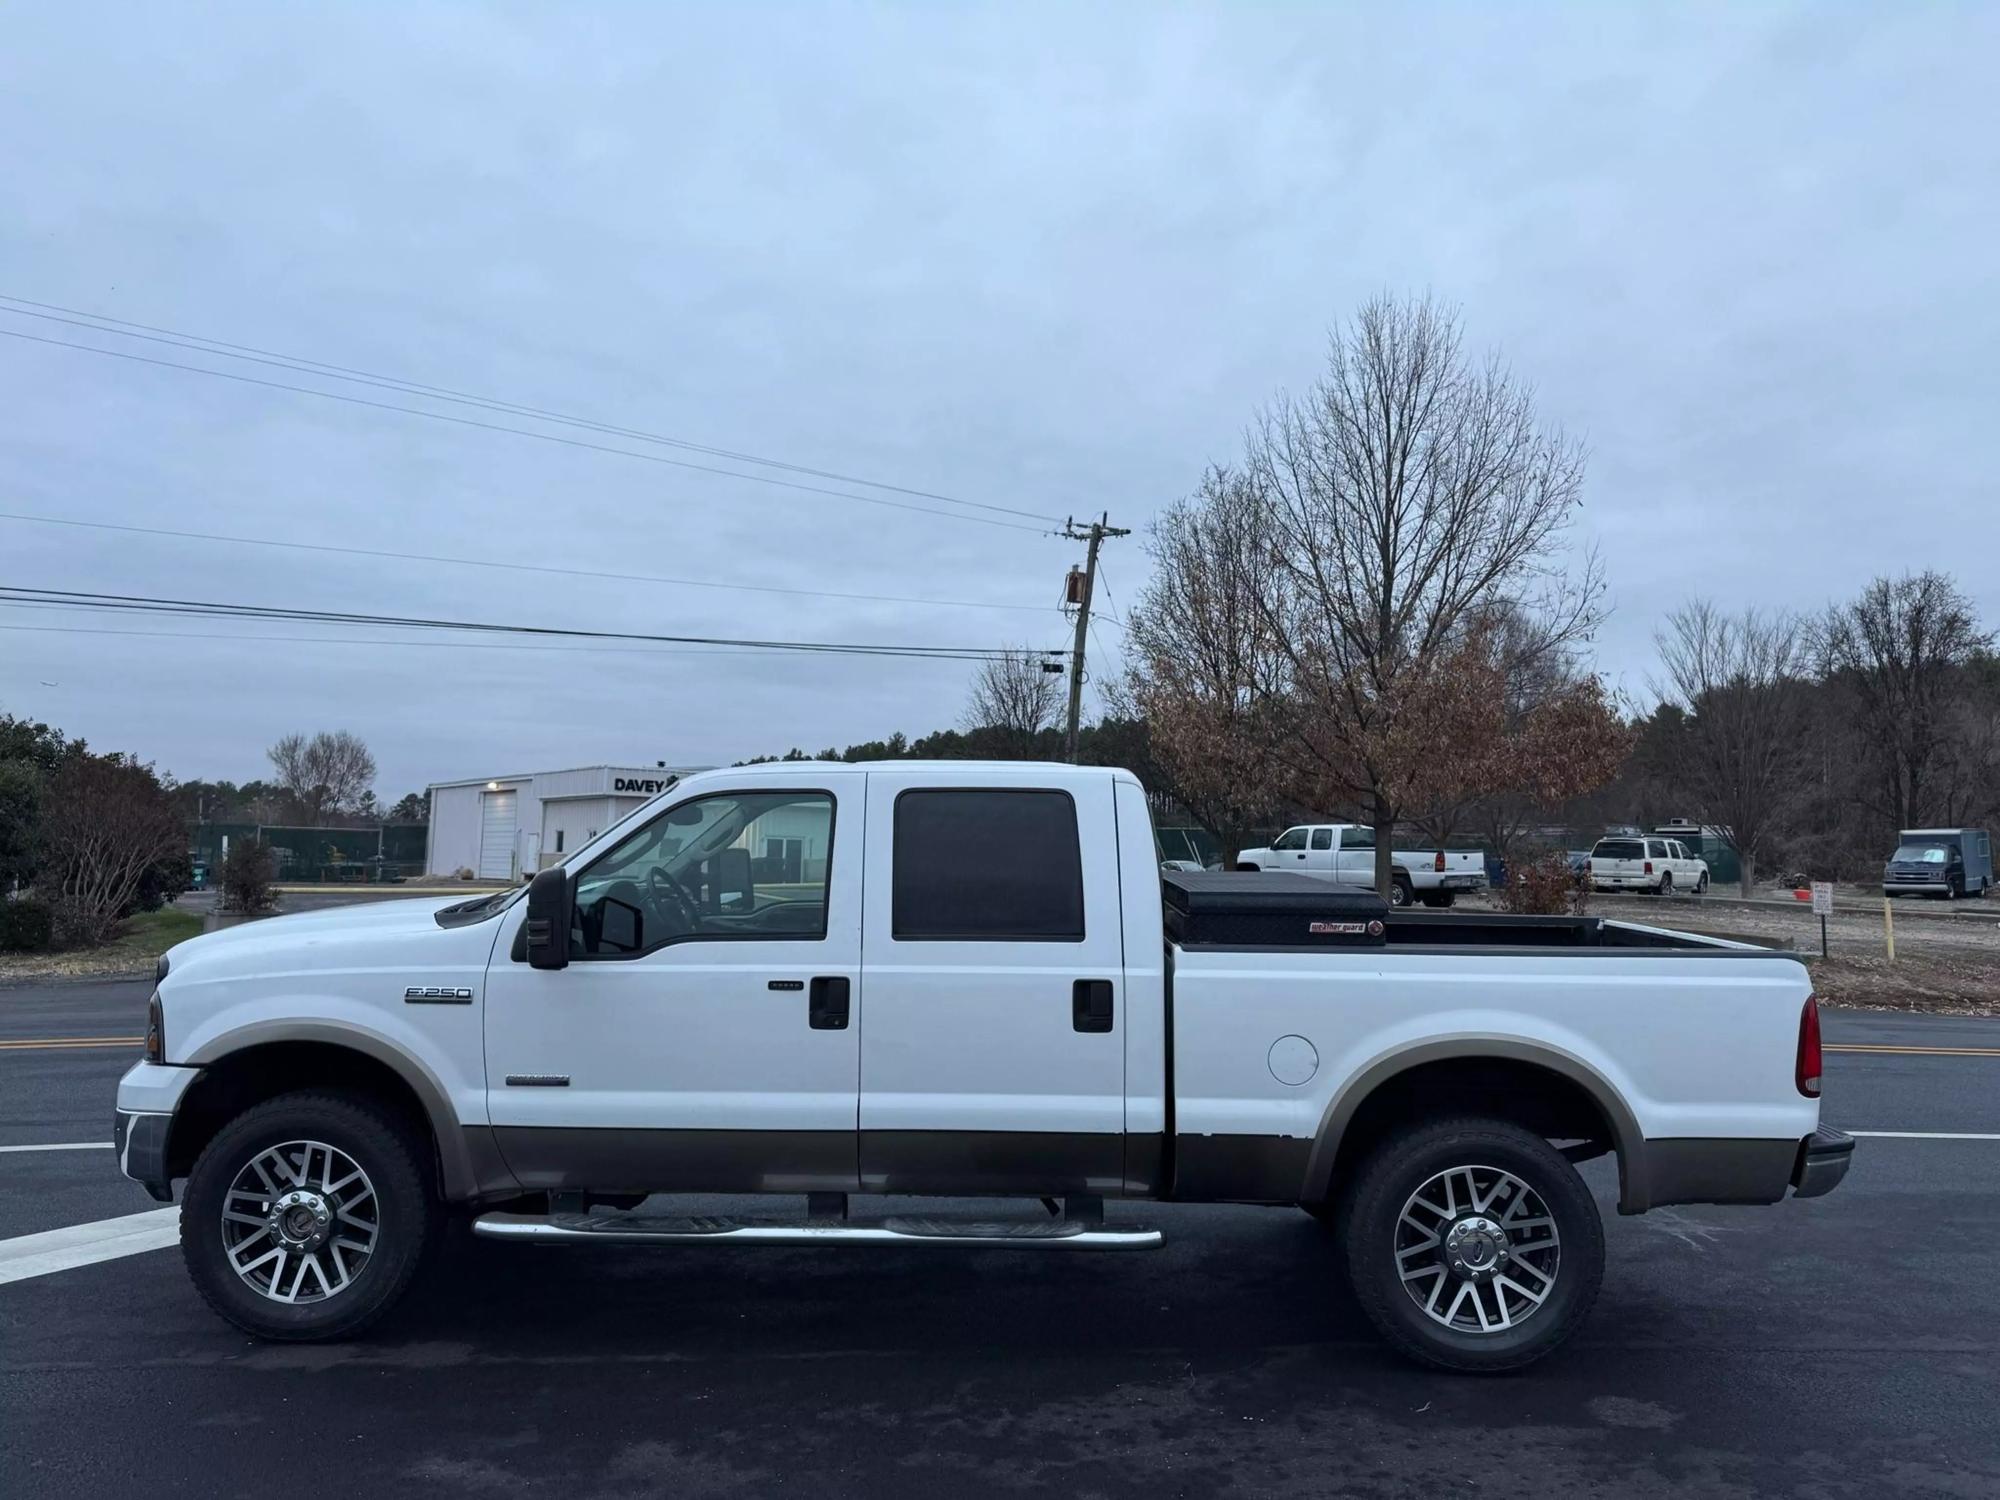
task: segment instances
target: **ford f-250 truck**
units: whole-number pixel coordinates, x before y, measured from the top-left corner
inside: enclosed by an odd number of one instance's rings
[[[1762,1203],[1828,1192],[1846,1172],[1852,1140],[1819,1126],[1819,1025],[1804,969],[1788,955],[1600,919],[1408,912],[1316,880],[1228,873],[1161,874],[1141,784],[1126,772],[1046,764],[777,763],[685,778],[527,887],[472,900],[388,902],[245,924],[171,949],[148,1011],[146,1057],[119,1084],[114,1142],[122,1170],[166,1202],[182,1178],[181,1245],[194,1284],[222,1317],[267,1339],[346,1338],[395,1304],[456,1214],[483,1238],[557,1244],[974,1246],[1024,1251],[1149,1248],[1161,1235],[1105,1200],[1297,1205],[1340,1235],[1355,1296],[1380,1332],[1407,1355],[1463,1371],[1517,1368],[1568,1339],[1597,1295],[1604,1250],[1598,1210],[1574,1163],[1614,1154],[1622,1213],[1679,1203]],[[1051,1218],[860,1217],[850,1194],[1043,1199]],[[659,1213],[653,1194],[804,1194],[804,1214],[728,1219]]]

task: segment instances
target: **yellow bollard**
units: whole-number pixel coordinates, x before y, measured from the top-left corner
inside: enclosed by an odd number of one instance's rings
[[[1891,898],[1884,896],[1883,903],[1886,954],[1888,962],[1894,963],[1895,958],[1895,946],[1892,903]]]

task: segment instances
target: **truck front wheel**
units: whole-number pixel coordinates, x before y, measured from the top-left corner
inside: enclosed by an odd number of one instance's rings
[[[1413,893],[1411,884],[1406,877],[1399,875],[1393,878],[1388,900],[1391,907],[1398,908],[1406,908],[1411,904]]]
[[[340,1093],[303,1091],[267,1100],[226,1125],[202,1151],[189,1177],[181,1212],[181,1244],[185,1263],[201,1295],[220,1316],[253,1335],[274,1340],[305,1341],[349,1338],[386,1313],[405,1291],[441,1227],[443,1212],[421,1164],[427,1154],[414,1129],[366,1098]]]
[[[1519,1369],[1551,1353],[1574,1334],[1595,1301],[1603,1270],[1603,1233],[1597,1207],[1574,1167],[1543,1138],[1501,1119],[1460,1118],[1410,1130],[1387,1139],[1359,1170],[1344,1223],[1348,1267],[1359,1305],[1387,1343],[1419,1362],[1460,1372],[1498,1372]]]

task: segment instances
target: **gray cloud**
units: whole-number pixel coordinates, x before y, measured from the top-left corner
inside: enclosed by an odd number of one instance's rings
[[[1138,525],[1234,445],[1256,403],[1313,377],[1327,325],[1376,289],[1429,289],[1464,303],[1473,342],[1499,346],[1595,454],[1580,533],[1603,547],[1618,608],[1599,645],[1607,672],[1641,686],[1655,617],[1696,588],[1726,600],[1811,606],[1889,568],[1948,566],[2000,620],[1992,481],[2000,312],[1992,281],[2000,136],[1989,76],[2000,14],[1970,7],[1447,12],[952,10],[415,8],[14,13],[0,67],[0,137],[10,142],[0,290],[1041,512],[1097,509]],[[7,510],[565,566],[1045,606],[1037,613],[862,604],[281,552],[0,523],[0,582],[637,630],[986,645],[1063,639],[1053,600],[1074,548],[1022,533],[740,483],[0,339]],[[0,610],[0,624],[140,630],[139,637],[0,631],[0,701],[191,775],[256,775],[263,745],[292,728],[350,726],[375,744],[388,796],[429,779],[600,759],[710,760],[935,727],[957,717],[967,669],[958,665],[343,644],[157,636],[238,629]],[[1106,554],[1113,596],[1129,601],[1145,573],[1136,537]],[[134,347],[2,315],[0,328]]]

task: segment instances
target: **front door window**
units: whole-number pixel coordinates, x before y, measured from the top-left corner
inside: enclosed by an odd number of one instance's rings
[[[580,872],[572,925],[572,954],[581,958],[630,958],[675,942],[825,937],[827,910],[827,872],[833,834],[833,800],[825,791],[725,793],[677,805],[630,835]]]

